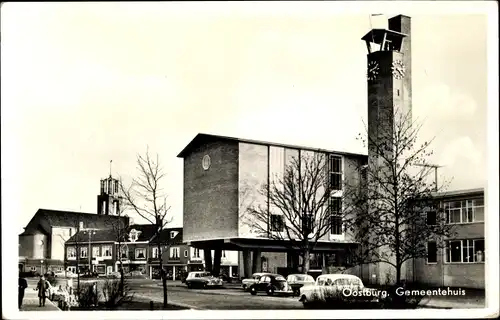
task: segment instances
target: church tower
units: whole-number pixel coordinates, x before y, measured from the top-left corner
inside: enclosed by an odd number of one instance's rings
[[[108,178],[100,180],[100,193],[97,198],[98,198],[97,213],[100,215],[118,215],[120,210],[119,187],[119,181],[110,175]]]
[[[411,44],[411,18],[403,15],[399,15],[387,20],[387,28],[373,28],[361,39],[365,41],[368,50],[367,59],[368,120],[368,162],[371,172],[380,173],[387,169],[380,152],[393,153],[392,145],[394,128],[398,121],[404,120],[407,126],[412,120]],[[387,263],[379,263],[374,265],[370,265],[368,269],[364,271],[363,278],[368,278],[368,283],[384,283],[390,267]]]

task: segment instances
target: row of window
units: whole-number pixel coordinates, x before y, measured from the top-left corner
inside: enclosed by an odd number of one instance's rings
[[[449,240],[445,242],[444,259],[445,263],[479,263],[485,261],[484,239],[464,239],[460,240]],[[437,263],[438,249],[437,243],[434,240],[427,243],[427,263]]]
[[[102,247],[96,246],[92,246],[92,257],[112,258],[112,246],[107,245]],[[135,259],[146,259],[146,248],[135,248]],[[170,250],[170,259],[180,259],[180,247],[171,247]],[[76,247],[67,247],[67,258],[76,258]],[[120,250],[121,258],[128,258],[129,252],[127,246],[123,246]],[[88,258],[88,247],[80,247],[80,258]],[[193,259],[200,259],[200,249],[193,248]],[[152,258],[158,258],[158,247],[152,247]],[[188,250],[184,250],[184,257],[190,256]],[[226,258],[226,252],[222,250],[222,258]]]
[[[341,235],[343,231],[342,215],[342,199],[339,197],[331,197],[328,202],[328,207],[330,219],[330,233],[334,235]],[[277,214],[271,214],[270,219],[270,231],[275,232],[283,232],[285,225],[285,219],[283,215]],[[303,217],[303,229],[308,229],[312,231],[314,228],[314,219],[313,215],[308,215]]]
[[[469,200],[446,202],[443,203],[443,208],[445,216],[445,222],[448,224],[458,224],[467,223],[484,222],[484,199],[476,199],[474,200]],[[437,225],[437,210],[431,210],[427,212],[427,225]]]

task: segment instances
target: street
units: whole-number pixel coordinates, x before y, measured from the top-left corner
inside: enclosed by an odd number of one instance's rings
[[[298,302],[298,297],[269,297],[265,294],[254,296],[247,292],[237,289],[194,289],[187,289],[184,285],[168,286],[168,301],[172,303],[176,303],[198,309],[220,310],[249,309],[303,309],[302,303]],[[147,280],[137,281],[130,281],[130,286],[135,296],[156,301],[163,301],[162,286]]]

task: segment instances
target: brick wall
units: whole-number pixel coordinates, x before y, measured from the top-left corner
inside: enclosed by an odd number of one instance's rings
[[[190,241],[228,237],[236,237],[238,233],[238,143],[230,141],[208,143],[198,148],[184,158],[184,194],[183,235],[184,241]],[[209,170],[204,170],[202,166],[202,158],[207,154],[211,159],[211,164]]]

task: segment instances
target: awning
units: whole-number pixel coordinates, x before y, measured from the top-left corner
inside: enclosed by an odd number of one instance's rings
[[[212,250],[217,249],[232,251],[253,250],[258,249],[267,252],[279,252],[296,251],[300,249],[299,244],[293,241],[287,240],[280,240],[256,238],[232,238],[228,239],[224,239],[201,241],[193,241],[186,243],[190,246],[200,249],[208,249]],[[310,252],[329,252],[342,251],[348,248],[357,246],[358,244],[354,242],[340,241],[332,242],[334,241],[322,241],[316,243],[315,247]]]

